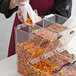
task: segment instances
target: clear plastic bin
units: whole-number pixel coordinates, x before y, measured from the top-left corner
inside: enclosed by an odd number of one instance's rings
[[[26,67],[27,65],[28,67],[27,63],[35,51],[38,46],[42,40],[42,38],[37,36],[37,35],[32,34],[32,30],[34,30],[36,28],[37,29],[41,28],[37,26],[38,27],[34,26],[36,27],[33,29],[32,29],[30,25],[26,24],[21,24],[17,26],[16,31],[16,47],[17,53],[18,67],[18,72],[21,72],[19,73],[24,74],[24,71]]]
[[[41,26],[46,29],[50,31],[53,31],[51,32],[58,34],[55,36],[55,40],[53,37],[52,43],[48,45],[48,46],[44,52],[40,57],[41,59],[40,58],[38,62],[38,60],[39,56],[37,59],[37,57],[33,59],[33,56],[31,59],[30,64],[36,68],[39,69],[38,67],[41,66],[40,69],[42,71],[51,75],[52,75],[54,71],[60,68],[64,65],[68,63],[73,61],[73,55],[70,55],[69,53],[69,57],[72,57],[68,59],[68,58],[62,55],[57,52],[58,48],[61,52],[63,48],[64,49],[65,49],[67,45],[72,38],[75,34],[75,30],[73,29],[76,28],[72,26],[70,22],[71,22],[71,19],[67,20],[69,19],[62,17],[58,15],[55,15],[55,16],[47,18],[44,18],[41,22],[37,23],[40,27]],[[50,67],[51,69],[51,65],[53,66],[52,69],[53,68],[51,72],[48,70],[46,70],[46,68],[49,69],[48,68],[45,63],[47,63]],[[52,61],[53,62],[49,63],[51,62],[48,60],[51,58],[51,60],[54,58],[52,56],[56,56],[57,55],[59,56],[55,57],[56,59],[60,59],[58,60],[54,60],[55,62]],[[41,65],[42,63],[46,65],[42,68],[41,69],[42,66]],[[56,66],[52,64],[56,63],[54,64],[58,64]],[[46,67],[45,70],[44,71],[44,67]],[[39,50],[35,51],[38,52],[38,51]],[[60,64],[63,63],[63,65]],[[49,59],[46,59],[48,58],[49,58]],[[69,22],[66,22],[67,21]],[[58,62],[60,63],[57,63]]]
[[[61,49],[65,49],[68,44],[71,40],[72,38],[76,33],[75,29],[76,31],[76,27],[70,23],[74,22],[73,21],[72,19],[68,19],[59,15],[53,14],[55,15],[50,15],[45,17],[42,21],[37,23],[37,25],[41,26],[41,27],[53,32],[57,34],[57,37],[60,42],[59,47],[58,45],[58,49],[63,50]],[[55,44],[56,39],[54,42]],[[42,33],[43,33],[43,32],[42,31]],[[55,37],[56,37],[56,36],[55,35]],[[53,38],[53,40],[54,40],[54,39]]]
[[[48,76],[54,74],[54,71],[58,69],[64,65],[64,64],[69,63],[69,59],[68,58],[63,56],[55,50],[61,51],[60,50],[64,48],[62,47],[66,48],[63,46],[67,45],[67,43],[71,40],[72,36],[73,30],[70,31],[70,29],[73,29],[68,26],[70,25],[62,25],[63,21],[64,23],[66,20],[65,18],[65,21],[64,20],[64,19],[62,20],[59,18],[61,20],[61,24],[57,23],[56,22],[52,20],[50,21],[49,19],[43,18],[42,21],[39,22],[34,25],[34,28],[33,28],[28,24],[21,24],[17,26],[16,31],[16,48],[17,52],[18,66],[18,71],[25,76],[29,76],[28,75],[30,76],[32,73],[32,76],[34,76],[34,74],[39,76],[39,75],[42,76],[40,75],[44,76]],[[71,37],[70,40],[66,40],[66,39],[65,35],[67,34],[67,36],[69,35],[67,33],[69,32],[71,33],[71,36],[68,36]],[[59,61],[60,59],[60,63]],[[55,66],[54,64],[55,62]],[[51,17],[50,18],[51,20]],[[51,60],[52,59],[54,60]]]
[[[44,18],[49,21],[59,24],[66,26],[69,26],[72,24],[73,20],[71,19],[69,19],[65,17],[61,16],[57,14],[51,14],[44,17]],[[70,25],[68,25],[68,24],[69,24]]]
[[[44,20],[43,18],[43,24],[44,22],[43,27],[51,31],[53,31],[53,32],[58,34],[58,39],[60,42],[60,44],[59,44],[57,49],[61,51],[63,51],[63,49],[65,49],[68,44],[76,34],[76,26],[72,25],[73,20],[72,19],[68,19],[59,15],[54,14],[52,15],[45,16]]]
[[[40,61],[41,61],[42,56],[45,51],[48,47],[49,44],[52,43],[53,39],[57,39],[57,34],[52,32],[53,31],[50,31],[45,28],[43,28],[39,26],[35,25],[33,29],[30,25],[26,24],[21,24],[19,25],[18,25],[16,29],[16,34],[15,32],[16,36],[16,47],[17,53],[18,67],[18,72],[19,72],[25,76],[29,74],[30,74],[30,76],[33,71],[33,75],[36,73],[40,74],[39,73],[42,75],[44,75],[46,74],[42,72],[37,70],[36,68],[32,66],[33,67],[29,66],[28,62],[29,62],[31,57],[32,59],[37,58],[38,58],[37,62]],[[28,68],[30,68],[29,71],[28,72]],[[30,72],[30,70],[31,68],[32,72]],[[49,35],[50,33],[50,37]],[[34,62],[33,60],[32,62]],[[26,72],[27,70],[27,74]]]
[[[76,29],[75,31],[76,27],[69,29],[67,33],[66,30],[63,34],[63,36],[60,40],[60,42],[56,50],[54,51],[60,55],[62,55],[62,56],[67,58],[71,61],[69,62],[72,62],[76,60]],[[64,36],[64,34],[65,34],[65,35]],[[64,45],[64,46],[63,47],[63,45]]]

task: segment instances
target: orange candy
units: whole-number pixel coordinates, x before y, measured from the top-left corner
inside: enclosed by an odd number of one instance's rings
[[[29,19],[28,17],[26,22],[31,25],[32,29],[33,28],[33,24],[30,18]]]

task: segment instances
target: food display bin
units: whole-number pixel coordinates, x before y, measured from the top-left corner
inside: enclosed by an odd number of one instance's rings
[[[52,44],[50,45],[52,46],[53,45],[52,42],[52,41],[57,40],[58,42],[57,37],[59,36],[55,33],[46,29],[47,28],[43,28],[37,25],[35,25],[33,29],[27,24],[21,24],[17,26],[16,31],[16,46],[17,52],[18,66],[18,71],[25,76],[28,76],[29,73],[31,76],[32,72],[34,76],[34,73],[36,76],[37,72],[40,76],[40,74],[43,75],[41,74],[45,75],[46,74],[42,72],[36,68],[29,64],[31,63],[35,63],[41,61],[41,59],[44,57],[42,56],[45,51],[46,49],[47,51],[48,45]],[[57,42],[54,49],[53,48],[53,47],[51,48],[54,50],[58,45],[58,44]],[[37,60],[38,61],[35,60],[31,60],[35,58],[36,58]]]
[[[66,47],[64,46],[67,45],[68,41],[70,41],[72,37],[73,33],[73,30],[70,29],[73,29],[69,27],[69,23],[68,25],[63,25],[62,22],[63,24],[66,20],[66,19],[65,17],[62,21],[62,19],[59,18],[59,20],[61,20],[61,23],[56,23],[54,20],[50,20],[46,18],[43,18],[40,22],[36,23],[33,28],[28,24],[22,24],[18,25],[16,29],[15,28],[16,34],[15,32],[16,38],[16,46],[17,54],[18,68],[18,72],[19,72],[25,76],[47,76],[54,75],[55,72],[56,74],[56,69],[58,72],[58,69],[65,65],[69,65],[68,64],[70,60],[66,57],[62,56],[60,53],[56,52],[62,50]],[[68,32],[72,33],[70,37],[71,37],[70,40],[66,40],[65,36]],[[51,17],[49,18],[51,19]]]

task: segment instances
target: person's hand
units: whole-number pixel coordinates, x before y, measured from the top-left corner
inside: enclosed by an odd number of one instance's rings
[[[27,1],[30,1],[28,0],[13,0],[13,2],[15,5],[16,6],[25,5],[23,3]]]

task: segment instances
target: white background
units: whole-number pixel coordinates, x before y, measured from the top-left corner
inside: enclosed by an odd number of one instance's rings
[[[7,19],[3,16],[5,15],[0,14],[0,60],[6,58],[7,56],[8,49],[10,37],[11,36],[11,32],[12,28],[15,15],[14,13],[9,19]],[[76,20],[76,0],[72,0],[73,2],[72,12],[72,16],[71,16],[75,22]]]

